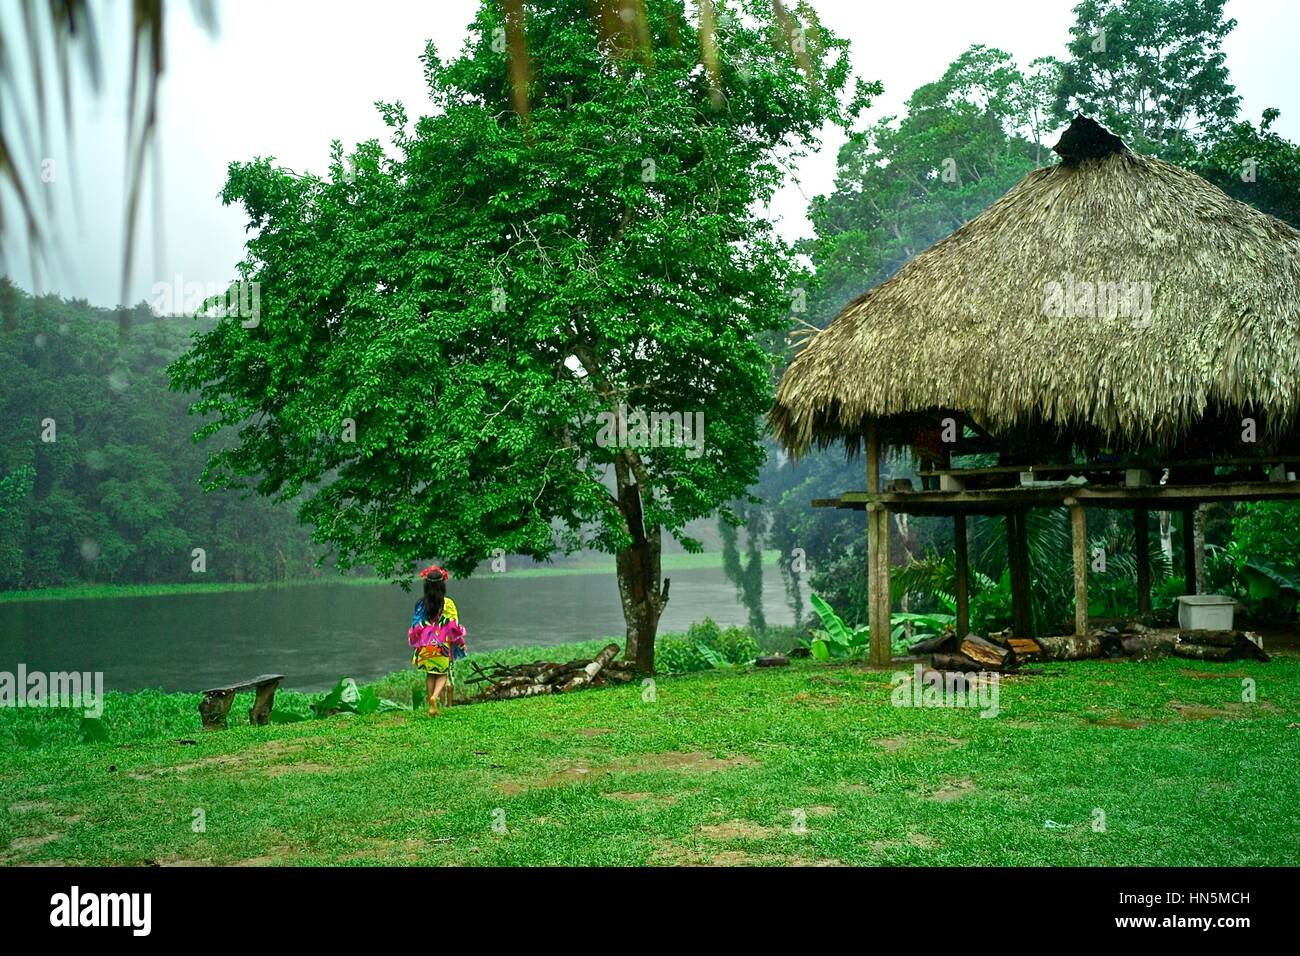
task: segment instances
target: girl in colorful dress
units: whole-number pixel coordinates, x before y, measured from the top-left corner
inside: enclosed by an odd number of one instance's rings
[[[409,644],[414,650],[412,665],[425,673],[429,716],[438,716],[437,700],[453,675],[453,663],[465,656],[464,628],[459,624],[456,606],[446,595],[447,572],[440,567],[430,566],[419,574],[424,581],[423,596],[416,605],[408,635]]]

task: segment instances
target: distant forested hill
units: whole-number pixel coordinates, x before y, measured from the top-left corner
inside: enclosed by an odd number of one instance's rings
[[[208,449],[190,440],[200,421],[186,414],[188,397],[168,390],[165,367],[186,347],[193,320],[154,317],[145,309],[134,310],[128,332],[121,332],[120,313],[53,296],[31,297],[0,277],[0,560],[0,590],[73,584],[214,581],[266,581],[313,576],[316,551],[295,519],[294,508],[228,491],[205,492],[198,483]],[[197,548],[203,549],[206,572],[193,571]]]

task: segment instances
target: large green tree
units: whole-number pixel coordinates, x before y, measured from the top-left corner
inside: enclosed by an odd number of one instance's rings
[[[232,165],[223,198],[248,210],[250,234],[241,279],[261,284],[259,322],[229,318],[202,335],[173,370],[174,385],[200,392],[196,410],[216,416],[202,434],[232,429],[238,440],[212,456],[207,478],[214,484],[251,483],[262,495],[304,499],[299,513],[344,567],[362,561],[393,577],[409,574],[410,562],[434,555],[462,574],[497,551],[541,558],[584,545],[614,553],[627,630],[627,656],[651,670],[657,624],[669,595],[659,555],[665,532],[694,547],[683,527],[743,494],[762,462],[759,417],[770,401],[771,356],[762,337],[787,322],[796,274],[794,256],[759,212],[782,178],[779,156],[809,148],[827,121],[846,123],[870,92],[859,83],[851,97],[846,45],[820,26],[811,10],[761,2],[699,5],[713,28],[702,37],[681,1],[634,3],[645,15],[589,18],[587,0],[550,0],[522,5],[483,2],[461,54],[444,62],[430,45],[422,59],[433,112],[411,124],[401,103],[380,104],[392,143],[364,142],[348,157],[336,142],[328,175],[298,175],[265,158]],[[637,412],[704,416],[703,445],[647,442],[637,427]],[[629,440],[608,441],[607,415],[627,418]]]
[[[956,59],[939,79],[914,90],[901,117],[886,117],[850,139],[841,150],[834,192],[814,199],[810,213],[816,236],[803,247],[817,268],[810,311],[816,324],[823,324],[849,300],[892,275],[908,259],[974,217],[1041,162],[1059,64],[1049,58],[1036,59],[1027,71],[1019,69],[1004,51],[975,44]]]
[[[1179,152],[1224,128],[1237,114],[1240,100],[1230,79],[1221,43],[1237,23],[1224,15],[1225,0],[1084,0],[1073,9],[1076,17],[1058,91],[1058,114],[1084,112],[1110,128],[1140,152],[1177,157]]]

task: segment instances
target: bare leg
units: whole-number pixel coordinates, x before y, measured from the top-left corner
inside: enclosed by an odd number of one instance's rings
[[[438,679],[433,673],[426,673],[426,692],[428,703],[428,715],[437,717],[438,711],[437,705]]]
[[[436,702],[441,696],[447,684],[448,679],[446,674],[442,674],[434,677],[433,684],[433,689],[431,693],[431,699]]]

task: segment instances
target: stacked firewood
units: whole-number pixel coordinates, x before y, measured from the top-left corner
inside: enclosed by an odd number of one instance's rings
[[[1012,637],[1010,631],[995,632],[986,639],[972,633],[960,640],[954,631],[913,645],[909,653],[916,655],[932,654],[935,670],[1013,672],[1020,664],[1037,661],[1056,661],[1111,657],[1124,657],[1143,660],[1169,655],[1208,661],[1226,661],[1243,659],[1270,660],[1259,635],[1250,631],[1219,631],[1155,629],[1130,621],[1126,626],[1095,629],[1084,635],[1045,637],[1033,639]]]
[[[464,682],[469,685],[484,685],[468,699],[472,702],[514,699],[628,682],[634,679],[631,661],[614,661],[619,651],[618,645],[611,643],[593,658],[563,662],[537,661],[517,665],[495,664],[481,667],[473,661],[469,661],[472,674]]]

